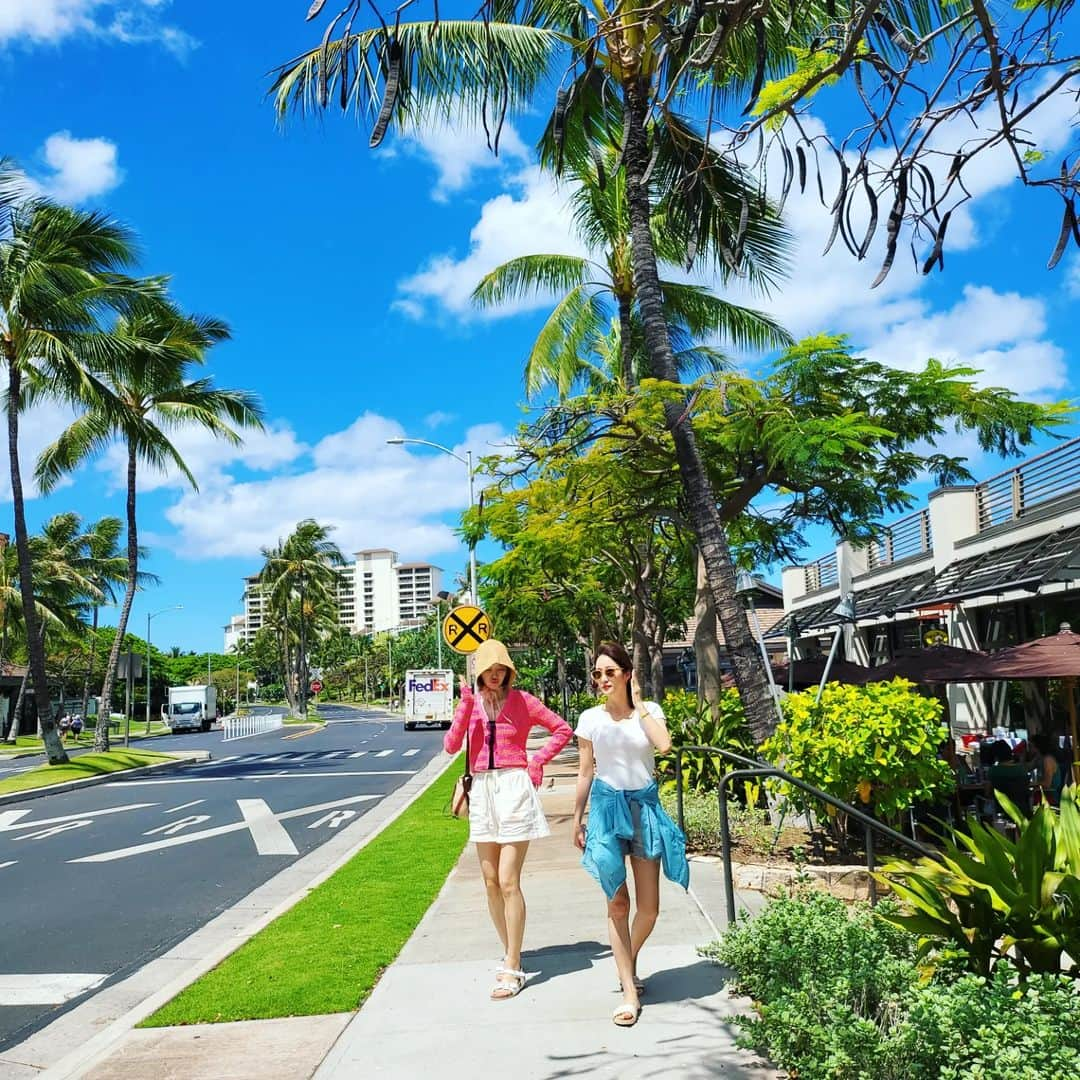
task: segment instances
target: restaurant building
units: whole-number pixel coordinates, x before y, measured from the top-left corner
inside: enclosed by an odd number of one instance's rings
[[[768,640],[786,639],[794,656],[809,657],[827,651],[836,633],[842,637],[839,655],[864,666],[885,663],[900,650],[918,649],[942,642],[968,649],[994,650],[1053,633],[1065,622],[1080,629],[1080,438],[1068,441],[976,484],[942,487],[930,493],[926,506],[889,524],[874,543],[861,548],[845,542],[809,564],[784,568],[782,575],[784,618],[765,634]],[[1064,708],[1057,685],[1046,681],[950,684],[946,689],[954,734],[989,731],[996,727],[1023,727],[1032,732],[1061,730]],[[840,618],[834,609],[844,595],[854,595],[855,621]]]

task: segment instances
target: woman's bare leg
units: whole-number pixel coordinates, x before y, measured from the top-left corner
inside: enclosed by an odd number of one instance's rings
[[[634,904],[635,910],[629,933],[632,970],[635,979],[637,974],[637,961],[641,948],[654,929],[659,913],[659,879],[660,865],[659,861],[639,858],[631,856],[630,861],[634,879],[635,889]]]
[[[500,845],[494,842],[476,843],[477,852],[483,877],[488,908],[492,920],[502,944],[505,956],[507,949],[507,926],[502,893],[499,882]]]
[[[506,967],[512,970],[520,970],[521,954],[526,918],[526,907],[520,884],[520,878],[523,864],[529,845],[528,841],[500,845],[498,865],[498,885],[504,912],[506,935]]]
[[[626,884],[623,884],[612,899],[607,902],[608,928],[610,942],[620,982],[623,989],[623,999],[628,1008],[636,1012],[639,1005],[637,992],[634,985],[633,971],[634,957],[632,946],[629,918],[630,908],[630,898]]]

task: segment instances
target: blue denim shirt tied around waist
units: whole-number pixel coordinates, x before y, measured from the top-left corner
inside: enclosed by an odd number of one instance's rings
[[[634,833],[631,802],[640,804],[642,839],[647,858],[660,859],[666,878],[688,889],[689,869],[685,851],[685,836],[660,805],[656,781],[638,790],[618,790],[597,778],[592,782],[586,842],[582,864],[602,887],[609,900],[626,881],[626,865],[621,840],[632,841]]]

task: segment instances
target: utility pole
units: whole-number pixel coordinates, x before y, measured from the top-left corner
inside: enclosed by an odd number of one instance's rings
[[[308,689],[306,643],[305,587],[305,576],[303,570],[299,572],[300,626],[299,697],[301,719],[307,720],[307,701]]]

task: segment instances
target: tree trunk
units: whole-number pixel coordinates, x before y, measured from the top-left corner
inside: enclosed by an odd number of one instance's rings
[[[96,657],[97,634],[99,615],[99,607],[95,604],[93,608],[92,629],[91,646],[87,669],[83,684],[81,708],[81,714],[86,725],[90,685],[93,674],[93,668]]]
[[[757,744],[767,738],[775,726],[776,716],[766,678],[745,611],[736,594],[734,569],[718,508],[699,453],[685,403],[672,401],[665,404],[665,420],[673,438],[681,479],[708,582],[724,634],[751,734]],[[642,319],[651,374],[659,379],[675,382],[678,376],[662,305],[662,293],[651,233],[651,207],[647,186],[643,181],[650,158],[646,125],[649,99],[648,82],[641,78],[631,78],[624,85],[624,116],[626,147],[624,157],[631,228],[632,257],[638,304]]]
[[[647,642],[644,626],[644,604],[641,598],[639,586],[634,588],[633,621],[631,640],[631,656],[636,677],[642,695],[647,698],[651,696],[651,684]]]
[[[698,700],[715,710],[722,690],[720,663],[720,654],[715,607],[701,556],[696,554],[697,578],[695,602],[695,615],[698,620],[694,638],[694,650],[696,667]]]
[[[10,478],[12,492],[20,587],[29,658],[29,673],[33,681],[36,707],[49,764],[64,764],[69,760],[60,740],[52,715],[46,671],[45,650],[39,627],[33,591],[32,567],[25,513],[25,504],[18,450],[19,427],[18,422],[21,392],[21,372],[13,359],[9,356],[9,394],[7,406]]]
[[[95,731],[94,749],[98,751],[107,751],[109,747],[109,721],[111,714],[111,698],[122,645],[137,585],[138,569],[138,539],[136,513],[136,487],[137,457],[134,445],[129,441],[128,446],[127,491],[126,509],[127,515],[127,552],[128,566],[126,586],[115,635],[107,663]]]
[[[634,388],[637,382],[632,337],[632,297],[619,292],[618,297],[620,336],[620,352],[624,390],[628,392]]]

